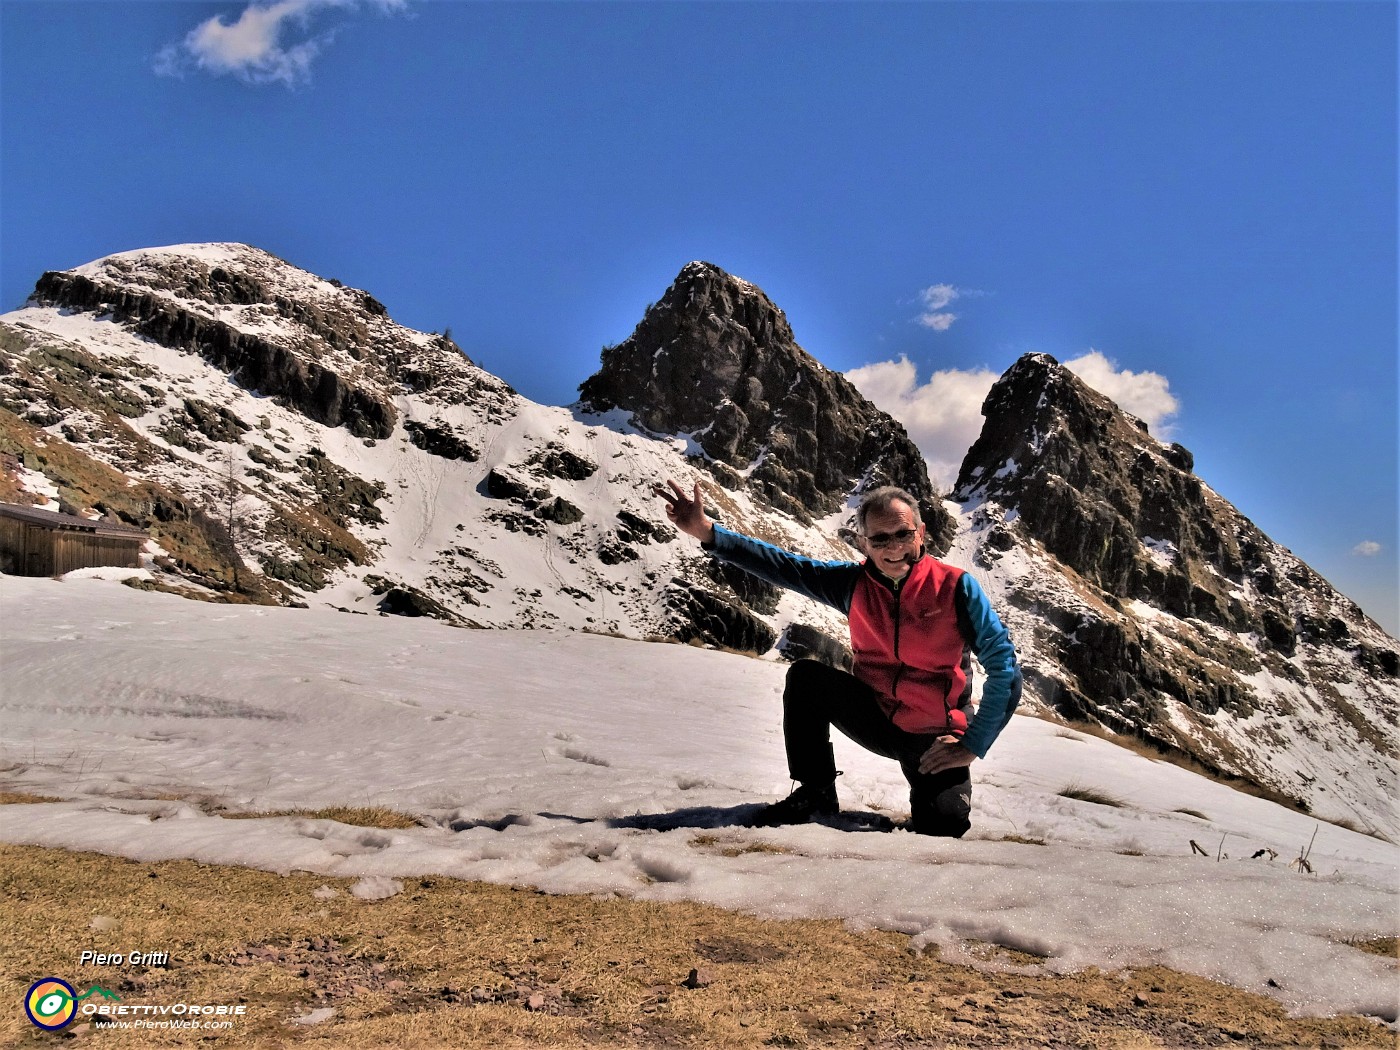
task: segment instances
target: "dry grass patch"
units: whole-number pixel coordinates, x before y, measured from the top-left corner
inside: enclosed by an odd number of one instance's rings
[[[744,1050],[765,1046],[835,1047],[1092,1048],[1211,1045],[1393,1047],[1393,1033],[1362,1018],[1292,1019],[1271,999],[1163,969],[1061,976],[975,970],[910,950],[908,937],[888,932],[854,931],[835,921],[771,921],[695,904],[560,895],[438,878],[404,878],[405,892],[382,901],[362,901],[344,893],[349,881],[171,861],[154,864],[32,847],[0,846],[0,1001],[18,1003],[31,982],[45,976],[105,984],[130,1004],[246,1003],[248,1013],[228,1032],[90,1031],[102,1046],[416,1048],[704,1048]],[[86,949],[169,951],[167,967],[78,967],[79,952]],[[0,1045],[38,1049],[55,1045],[17,1010],[0,1011]],[[328,1021],[309,1027],[291,1022],[318,1007],[336,1011]],[[115,923],[102,933],[89,925],[100,914]],[[1004,961],[1024,961],[990,947]]]
[[[1044,962],[1044,955],[993,942],[970,940],[964,944],[964,949],[969,956],[988,962],[1002,963],[1022,967],[1036,966]]]
[[[1370,826],[1364,826],[1353,820],[1345,818],[1316,818],[1320,820],[1324,819],[1329,823],[1347,830],[1381,841],[1393,844],[1393,840],[1383,832]]]
[[[314,810],[287,810],[256,812],[223,812],[215,814],[226,819],[256,819],[272,817],[294,817],[306,819],[322,819],[335,821],[343,824],[380,829],[407,829],[417,827],[419,823],[415,817],[384,807],[360,807],[335,806]]]
[[[1126,802],[1106,792],[1081,785],[1076,782],[1072,782],[1058,792],[1058,796],[1114,808],[1125,808]]]
[[[700,835],[690,840],[690,846],[720,854],[726,857],[735,857],[746,854],[761,853],[780,855],[795,855],[798,851],[782,846],[761,842],[741,842],[715,835]]]
[[[66,800],[57,797],[34,794],[26,792],[6,791],[0,791],[0,805],[21,804],[35,804],[59,802]]]
[[[123,585],[139,591],[170,594],[190,600],[203,601],[211,603],[250,604],[251,600],[234,592],[220,592],[173,584],[165,580],[132,576],[121,581]]]
[[[1400,961],[1400,938],[1393,937],[1370,939],[1349,939],[1344,942],[1350,946],[1369,953],[1394,958]]]

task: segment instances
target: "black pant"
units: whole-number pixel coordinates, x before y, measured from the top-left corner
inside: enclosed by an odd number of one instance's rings
[[[912,831],[925,834],[960,837],[970,828],[971,786],[969,769],[962,767],[928,775],[918,772],[919,760],[939,735],[910,733],[894,725],[878,703],[875,692],[852,675],[813,660],[799,660],[790,667],[786,680],[783,727],[790,777],[804,783],[826,783],[834,779],[836,772],[830,742],[831,725],[867,750],[898,761],[911,787]]]

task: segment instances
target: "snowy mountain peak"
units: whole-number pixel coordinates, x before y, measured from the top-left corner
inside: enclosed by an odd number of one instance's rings
[[[28,306],[78,312],[109,319],[159,344],[197,354],[249,390],[283,400],[311,419],[361,437],[384,438],[393,433],[398,417],[392,391],[401,384],[434,401],[449,403],[487,397],[498,401],[511,395],[508,386],[471,364],[448,338],[408,330],[393,323],[383,305],[368,293],[317,277],[257,248],[238,244],[199,244],[120,253],[69,271],[44,273]]]
[[[1396,643],[1355,606],[1196,477],[1190,452],[1149,437],[1146,427],[1043,353],[1023,356],[996,383],[983,403],[984,429],[962,465],[954,496],[964,504],[968,529],[957,541],[962,557],[994,574],[1027,661],[1034,695],[1062,714],[1094,721],[1313,805],[1329,808],[1349,795],[1368,796],[1366,824],[1394,830],[1393,814],[1373,804],[1398,782],[1391,727],[1400,708]],[[1341,771],[1320,774],[1337,760],[1320,756],[1312,740],[1352,757]]]
[[[952,520],[934,494],[924,461],[902,426],[863,398],[845,378],[821,366],[796,341],[785,315],[760,289],[706,262],[686,264],[659,302],[650,307],[628,340],[603,350],[601,370],[581,385],[581,403],[595,411],[623,409],[636,424],[655,434],[688,434],[708,471],[724,484],[745,486],[769,503],[805,521],[823,518],[846,509],[849,495],[871,485],[898,482],[920,499],[935,549],[944,550],[952,536]]]
[[[250,307],[275,304],[280,297],[314,302],[344,310],[363,310],[374,316],[388,316],[383,306],[363,291],[347,288],[338,281],[324,279],[258,248],[239,243],[208,243],[165,246],[117,253],[65,272],[105,285],[145,289],[166,294],[191,304]],[[36,289],[36,301],[44,302],[48,273]]]

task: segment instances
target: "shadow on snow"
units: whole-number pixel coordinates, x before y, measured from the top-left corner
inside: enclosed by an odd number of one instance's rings
[[[585,818],[563,813],[545,811],[537,814],[508,814],[502,817],[487,819],[455,818],[442,824],[450,830],[458,832],[487,828],[498,832],[515,825],[532,825],[538,820],[559,821],[581,824],[600,823],[612,828],[637,830],[666,831],[682,829],[713,829],[729,827],[747,828],[757,813],[764,807],[760,804],[744,804],[731,807],[688,807],[667,812],[605,818]],[[866,811],[844,811],[837,815],[821,819],[815,822],[838,830],[851,831],[893,831],[897,826],[888,816]]]

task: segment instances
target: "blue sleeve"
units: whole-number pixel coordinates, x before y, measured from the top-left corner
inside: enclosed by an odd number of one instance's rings
[[[1009,721],[1020,700],[1022,685],[1022,676],[1016,653],[1008,632],[991,606],[983,590],[971,574],[964,572],[959,581],[956,594],[961,620],[970,632],[970,645],[986,673],[981,702],[971,723],[962,738],[962,744],[979,757],[984,757],[996,738]]]
[[[856,583],[862,570],[859,562],[819,561],[790,552],[715,524],[715,543],[705,548],[716,557],[770,583],[796,592],[845,613],[849,611]]]

